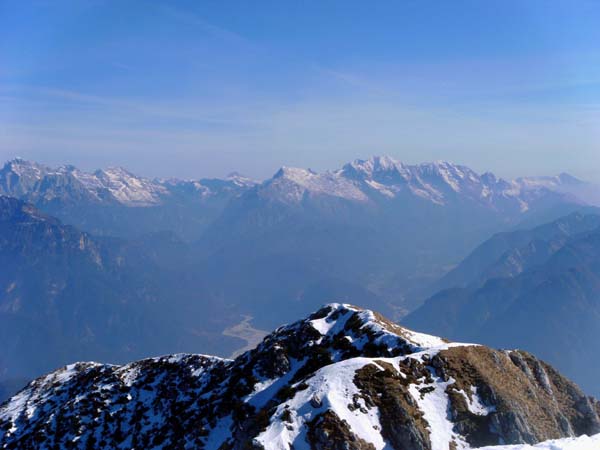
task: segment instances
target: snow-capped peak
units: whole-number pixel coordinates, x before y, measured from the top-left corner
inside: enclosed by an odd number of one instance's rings
[[[237,174],[232,175],[225,179],[184,181],[175,179],[164,180],[158,179],[151,180],[137,175],[122,167],[112,167],[97,170],[91,173],[83,171],[72,165],[64,165],[57,168],[52,168],[36,163],[17,158],[6,163],[0,171],[0,194],[13,196],[37,204],[53,201],[60,201],[64,203],[87,202],[112,205],[117,204],[132,207],[144,207],[161,205],[176,193],[180,199],[182,195],[192,196],[194,200],[218,195],[221,191],[234,192],[246,190],[255,185],[255,181]]]
[[[282,166],[276,173],[272,178],[286,178],[292,180],[301,184],[314,177],[319,175],[317,173],[310,169],[297,168],[293,167]]]
[[[136,176],[125,169],[121,167],[110,167],[106,169],[96,171],[94,175],[119,203],[125,204],[131,206],[147,206],[161,203],[161,197],[168,195],[168,191],[164,186],[158,185],[150,180]]]
[[[143,360],[123,366],[88,363],[73,364],[34,381],[0,408],[0,448],[72,447],[105,449],[154,448],[254,448],[268,450],[314,449],[363,449],[462,450],[495,444],[534,444],[545,439],[600,433],[599,405],[549,367],[525,352],[505,352],[474,345],[450,343],[437,337],[415,333],[393,323],[375,312],[336,302],[325,306],[301,321],[278,328],[253,349],[232,360],[204,356],[179,354]],[[580,442],[599,442],[594,438],[580,437]]]
[[[301,202],[305,196],[328,196],[340,198],[353,201],[364,202],[369,199],[355,184],[341,176],[339,173],[327,172],[319,174],[310,169],[306,169],[287,167],[282,167],[273,177],[262,185],[260,189],[260,194],[265,198],[282,202],[295,204]]]
[[[306,199],[330,197],[354,203],[374,205],[379,202],[400,198],[429,202],[440,206],[468,202],[502,213],[519,214],[530,209],[533,204],[550,196],[576,201],[569,193],[579,186],[576,180],[565,174],[554,177],[521,178],[511,181],[502,180],[489,173],[479,175],[467,167],[445,161],[408,165],[388,156],[374,156],[364,160],[356,160],[335,171],[318,173],[310,169],[283,167],[270,179],[260,184],[235,172],[225,179],[177,180],[149,179],[135,175],[122,167],[114,167],[90,173],[82,171],[73,166],[63,166],[55,169],[20,159],[9,161],[0,171],[0,194],[11,195],[40,206],[45,202],[61,202],[72,204],[87,202],[114,204],[136,207],[158,206],[173,198],[194,200],[236,196],[255,187],[260,197],[290,205],[299,205]]]
[[[313,196],[327,196],[341,198],[354,202],[369,203],[381,200],[412,197],[443,206],[456,202],[461,203],[470,202],[495,211],[519,214],[530,209],[531,205],[541,199],[551,196],[567,199],[561,189],[552,187],[549,181],[521,179],[506,181],[489,173],[481,175],[465,166],[445,161],[438,161],[413,165],[405,164],[388,156],[374,156],[365,160],[358,159],[345,165],[339,170],[320,173],[307,169],[283,167],[270,179],[262,184],[259,191],[263,197],[289,204],[297,204]],[[544,189],[539,188],[543,184]]]
[[[228,181],[230,181],[239,186],[247,187],[251,187],[259,183],[255,180],[245,176],[235,171],[228,174],[225,179]]]
[[[387,351],[392,352],[394,348],[408,346],[412,352],[423,351],[429,349],[446,347],[451,344],[441,338],[412,331],[398,325],[386,319],[382,316],[370,310],[364,310],[348,304],[332,303],[325,306],[315,314],[317,318],[309,320],[310,325],[320,333],[323,339],[331,339],[342,331],[353,339],[353,345],[358,345],[361,339],[365,339],[365,335],[355,336],[350,336],[345,327],[350,316],[356,321],[355,328],[358,332],[368,331],[368,339],[371,344],[380,344],[387,347]]]
[[[19,157],[13,159],[6,162],[2,170],[4,172],[10,171],[16,175],[20,177],[32,177],[38,179],[48,170],[48,168],[38,163],[31,161],[29,161]]]
[[[342,168],[342,172],[349,176],[355,176],[360,175],[364,177],[373,178],[377,173],[388,172],[402,172],[405,166],[400,162],[388,156],[374,156],[364,160],[359,159],[347,164]]]

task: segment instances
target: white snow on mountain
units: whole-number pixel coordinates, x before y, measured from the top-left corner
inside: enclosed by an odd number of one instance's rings
[[[161,203],[161,197],[169,194],[167,188],[150,180],[136,176],[124,169],[119,167],[115,167],[97,171],[94,174],[104,188],[105,186],[111,194],[119,203],[130,206],[147,206]]]
[[[159,205],[174,195],[183,193],[201,198],[217,195],[220,189],[238,189],[242,191],[251,188],[257,182],[235,173],[222,180],[205,180],[149,179],[135,175],[121,167],[112,167],[91,173],[82,171],[70,164],[54,168],[21,159],[15,159],[6,163],[0,170],[0,194],[14,196],[24,200],[33,202],[75,199],[79,201],[84,200],[99,203],[118,204],[131,207],[146,207]]]
[[[488,173],[479,175],[467,167],[443,161],[413,165],[408,165],[387,156],[375,156],[365,160],[356,160],[335,171],[328,171],[320,174],[308,169],[282,167],[275,175],[258,186],[259,194],[264,198],[291,204],[300,203],[305,197],[326,196],[362,203],[381,198],[391,200],[401,195],[409,195],[441,206],[458,199],[472,201],[494,208],[501,208],[511,203],[522,211],[528,211],[530,203],[550,191],[561,192],[571,192],[571,187],[586,184],[566,174],[553,177],[534,177],[505,181]],[[88,173],[71,166],[63,166],[53,169],[40,164],[19,159],[15,159],[6,163],[0,171],[0,193],[11,195],[27,200],[43,199],[48,202],[66,195],[73,190],[78,191],[78,195],[99,202],[111,201],[122,205],[139,207],[159,205],[175,191],[205,197],[215,195],[216,181],[224,189],[223,183],[228,183],[229,188],[250,189],[259,183],[234,172],[222,180],[205,180],[149,179],[137,176],[122,168],[115,167]]]
[[[387,156],[377,156],[364,160],[356,160],[347,164],[341,169],[320,174],[311,170],[285,167],[281,168],[272,179],[266,181],[260,188],[262,197],[287,203],[299,203],[307,196],[331,196],[355,202],[363,202],[375,201],[378,197],[391,200],[402,195],[415,197],[439,205],[445,205],[454,201],[470,201],[495,209],[512,208],[525,212],[530,208],[530,203],[552,192],[562,192],[560,185],[572,179],[565,175],[554,177],[548,177],[552,182],[535,181],[523,178],[507,181],[488,173],[480,175],[467,167],[443,161],[413,165],[408,165]]]
[[[600,449],[600,434],[589,436],[585,435],[575,438],[567,438],[554,440],[550,440],[534,445],[525,444],[515,445],[506,445],[481,447],[476,450],[596,450]]]
[[[546,371],[531,355],[496,351],[472,344],[450,343],[441,338],[413,332],[391,322],[376,313],[345,304],[330,304],[303,320],[276,329],[254,349],[232,360],[200,355],[179,354],[147,359],[122,366],[93,363],[75,363],[34,381],[0,408],[0,448],[11,448],[29,442],[60,448],[80,442],[95,448],[236,448],[244,442],[265,450],[331,449],[320,430],[328,430],[353,442],[365,442],[360,448],[388,449],[403,448],[402,439],[413,439],[411,448],[437,450],[471,450],[470,426],[487,435],[487,441],[505,442],[504,437],[528,433],[528,441],[560,413],[565,427],[553,435],[574,435],[573,403],[587,413],[576,420],[590,420],[595,431],[600,424],[597,414],[584,395],[560,377],[554,386],[564,390],[559,397],[550,397],[537,378]],[[584,436],[546,442],[533,446],[491,446],[485,450],[592,450],[600,438]],[[513,391],[505,392],[501,381],[485,376],[491,365],[493,372],[510,379],[512,386],[533,398],[526,406],[512,400]],[[56,421],[70,426],[55,427]],[[543,407],[552,411],[544,417]],[[477,386],[487,391],[485,397]],[[39,430],[53,430],[49,435]],[[497,412],[496,404],[505,409]],[[325,429],[318,428],[326,420]]]
[[[256,439],[267,450],[280,450],[293,448],[299,450],[311,450],[305,435],[306,431],[305,424],[320,413],[329,410],[334,412],[343,420],[347,422],[354,433],[360,438],[374,445],[377,450],[385,448],[385,442],[380,433],[381,428],[377,408],[370,408],[361,401],[360,405],[364,410],[350,410],[347,406],[352,404],[354,398],[360,395],[360,391],[355,385],[353,381],[356,371],[373,361],[367,358],[356,358],[321,368],[308,382],[308,388],[301,391],[288,401],[279,405],[275,413],[275,417],[280,417],[287,411],[291,411],[291,422],[278,420],[271,423]]]
[[[243,187],[251,187],[257,184],[257,181],[251,178],[245,176],[237,172],[232,172],[227,175],[228,176],[224,179],[232,182],[238,186]]]
[[[305,195],[324,195],[342,198],[349,200],[361,202],[367,201],[368,197],[355,184],[336,173],[328,172],[321,174],[317,174],[311,170],[305,169],[282,167],[275,175],[272,179],[268,180],[260,186],[259,191],[262,197],[287,203],[296,203],[301,202]]]

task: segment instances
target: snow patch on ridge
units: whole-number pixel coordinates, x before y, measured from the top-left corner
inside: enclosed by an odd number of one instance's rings
[[[431,446],[432,450],[446,450],[450,448],[450,444],[454,443],[456,449],[460,450],[469,448],[469,446],[462,437],[453,431],[454,425],[449,418],[449,399],[446,393],[446,388],[456,382],[451,378],[446,382],[436,377],[432,383],[425,383],[425,379],[421,384],[411,384],[409,387],[409,392],[417,403],[420,410],[423,412],[424,418],[427,422],[430,435]]]
[[[310,449],[306,437],[306,429],[305,424],[327,410],[334,412],[338,417],[348,423],[351,431],[358,437],[371,444],[378,450],[385,449],[386,444],[381,435],[378,411],[376,407],[370,408],[366,407],[362,408],[366,413],[358,409],[351,411],[347,406],[353,403],[353,396],[360,396],[360,392],[353,382],[357,370],[373,362],[368,358],[354,358],[321,368],[307,381],[308,387],[296,393],[293,398],[279,405],[273,417],[278,419],[271,422],[265,431],[257,437],[256,441],[262,444],[266,450],[288,450],[292,445],[295,450]],[[281,418],[287,409],[291,415],[289,423]]]
[[[526,444],[512,445],[502,445],[481,447],[475,450],[596,450],[600,449],[600,434],[597,434],[590,437],[585,435],[575,438],[568,438],[546,441],[533,445]]]
[[[479,395],[475,386],[470,386],[471,394],[469,397],[464,391],[460,390],[457,392],[462,395],[465,399],[467,404],[468,410],[472,413],[476,415],[482,416],[486,416],[496,411],[495,406],[488,406],[483,403]]]

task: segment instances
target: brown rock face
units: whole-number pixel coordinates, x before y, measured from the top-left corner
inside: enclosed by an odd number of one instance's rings
[[[430,450],[428,425],[424,418],[415,401],[408,390],[409,379],[417,380],[411,377],[405,378],[388,363],[377,361],[377,366],[385,368],[382,370],[374,365],[367,365],[356,373],[355,384],[360,390],[368,406],[377,407],[379,411],[382,434],[387,441],[395,448],[410,450]]]
[[[355,436],[350,429],[349,424],[345,421],[341,419],[332,411],[327,411],[317,416],[313,421],[308,423],[308,434],[307,432],[308,441],[313,449],[318,450],[375,450],[374,446]]]
[[[591,398],[549,366],[527,353],[518,351],[508,352],[494,350],[480,346],[461,346],[444,349],[432,358],[425,357],[419,360],[408,357],[399,362],[399,371],[385,361],[377,360],[356,372],[355,382],[367,404],[378,407],[383,436],[394,449],[427,450],[431,448],[430,427],[408,387],[419,383],[419,395],[424,398],[432,393],[434,379],[449,383],[445,390],[449,402],[448,411],[457,437],[455,445],[460,445],[460,438],[473,448],[487,445],[531,443],[568,436],[590,435],[600,432],[600,421],[598,415],[598,402]],[[470,406],[477,395],[478,408]]]
[[[443,372],[457,381],[448,388],[451,401],[451,411],[458,429],[467,430],[467,440],[474,446],[491,445],[498,442],[490,438],[488,430],[493,428],[505,443],[531,443],[568,436],[599,433],[600,423],[596,409],[598,403],[584,394],[580,389],[549,366],[526,352],[517,351],[507,352],[496,351],[485,347],[455,347],[439,354],[442,364],[438,371]],[[483,418],[473,418],[467,409],[465,397],[456,394],[457,390],[469,391],[468,386],[475,387],[483,402],[494,407],[495,412]]]

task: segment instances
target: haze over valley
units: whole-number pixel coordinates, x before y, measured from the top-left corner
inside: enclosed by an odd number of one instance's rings
[[[3,241],[1,254],[7,268],[2,275],[2,334],[11,345],[2,347],[2,378],[5,383],[29,379],[76,359],[120,363],[157,354],[199,351],[226,357],[256,343],[268,330],[335,300],[379,309],[398,321],[438,290],[483,285],[486,279],[524,277],[529,266],[536,270],[548,257],[558,258],[573,238],[593,232],[600,226],[595,207],[577,194],[594,186],[568,175],[503,180],[490,173],[478,174],[467,167],[442,161],[410,166],[388,157],[382,156],[349,162],[340,169],[319,174],[307,169],[284,167],[262,183],[236,174],[224,179],[179,180],[147,179],[119,167],[87,173],[69,165],[53,168],[20,159],[8,161],[0,171]],[[417,328],[446,336],[534,349],[593,391],[593,371],[584,376],[579,365],[592,352],[596,325],[587,307],[576,313],[577,294],[571,293],[559,297],[574,314],[588,314],[591,334],[576,346],[549,353],[535,344],[549,331],[523,326],[527,333],[520,341],[500,331],[476,334],[481,324],[467,315],[476,310],[471,307],[458,317],[463,335],[429,317],[426,322],[412,322],[430,308],[431,300],[407,319]],[[538,318],[543,322],[564,317],[557,311]],[[448,320],[443,307],[433,308]],[[565,270],[575,270],[575,263],[567,263]]]

